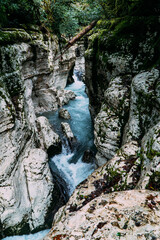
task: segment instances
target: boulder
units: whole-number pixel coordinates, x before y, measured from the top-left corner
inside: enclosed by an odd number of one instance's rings
[[[58,103],[59,107],[61,107],[66,104],[68,104],[69,101],[75,99],[76,96],[74,92],[70,90],[57,90],[57,95]]]
[[[75,137],[71,129],[69,124],[65,122],[62,122],[61,124],[62,130],[66,137],[68,141],[70,148],[73,149],[75,144],[77,143],[75,142],[77,142]]]
[[[40,141],[43,148],[46,149],[49,155],[49,157],[53,156],[60,153],[62,149],[62,144],[59,135],[53,131],[51,126],[47,118],[43,116],[37,118],[37,126],[39,133]]]
[[[68,119],[67,120],[71,118],[70,114],[67,109],[61,108],[59,111],[59,117],[64,119]]]

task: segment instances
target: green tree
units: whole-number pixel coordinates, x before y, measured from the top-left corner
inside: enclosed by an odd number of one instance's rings
[[[38,11],[40,4],[39,0],[29,0],[31,1],[25,0],[0,0],[0,26],[3,27],[16,27],[20,24],[24,24],[33,23],[38,24],[39,22],[39,15]]]

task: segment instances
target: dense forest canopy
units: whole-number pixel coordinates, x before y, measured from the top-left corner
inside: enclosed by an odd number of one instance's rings
[[[74,35],[76,31],[78,31],[80,27],[87,25],[91,21],[96,19],[100,17],[101,11],[101,7],[96,1],[84,0],[74,1],[76,0],[16,0],[0,0],[0,27],[18,27],[24,24],[35,24],[42,25],[48,28],[57,34]]]
[[[0,0],[0,25],[2,28],[9,27],[18,27],[23,25],[21,24],[36,24],[42,26],[42,25],[51,30],[55,33],[60,35],[73,36],[81,27],[85,26],[94,20],[100,19],[104,19],[122,18],[128,16],[137,16],[160,15],[160,0],[94,0]]]

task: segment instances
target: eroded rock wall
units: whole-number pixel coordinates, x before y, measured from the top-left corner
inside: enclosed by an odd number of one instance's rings
[[[55,191],[55,184],[49,168],[47,150],[61,151],[61,142],[58,135],[54,132],[48,121],[45,117],[36,118],[36,113],[44,111],[54,110],[66,103],[75,97],[71,91],[65,91],[64,88],[66,86],[68,73],[74,62],[75,56],[73,47],[68,54],[67,52],[62,61],[54,61],[55,56],[58,51],[58,42],[56,36],[43,34],[39,31],[14,30],[5,31],[0,33],[0,97],[0,230],[0,238],[4,236],[27,233],[48,227],[52,219],[48,219],[58,199],[58,193],[54,197]]]
[[[115,31],[112,35],[109,31],[108,36],[100,32],[92,35],[89,40],[89,47],[86,52],[86,76],[85,80],[90,101],[90,111],[94,120],[95,136],[95,144],[98,150],[97,157],[97,165],[100,166],[113,157],[121,146],[127,142],[134,140],[138,141],[140,145],[142,139],[149,130],[152,127],[159,122],[159,88],[160,74],[158,69],[150,67],[146,71],[147,67],[145,65],[148,60],[150,64],[155,62],[154,61],[156,54],[152,41],[157,39],[157,31],[153,34],[148,32],[144,33],[143,39],[138,39],[139,40],[137,48],[133,51],[136,35],[130,36],[121,39],[115,43]]]

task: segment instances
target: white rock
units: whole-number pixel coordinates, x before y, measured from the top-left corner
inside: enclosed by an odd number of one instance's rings
[[[43,116],[41,116],[37,118],[38,129],[39,131],[39,135],[41,139],[40,140],[43,147],[43,143],[44,144],[44,148],[47,149],[51,146],[54,145],[59,145],[61,142],[59,135],[53,131],[51,126],[47,118]]]
[[[4,88],[0,88],[0,96],[1,94],[0,99],[0,133],[4,132],[5,131],[13,128],[14,126],[14,121],[12,113],[12,111],[14,112],[15,110],[13,105],[6,93],[3,89]]]
[[[127,124],[125,128],[123,139],[123,143],[129,142],[133,139],[138,139],[142,137],[148,131],[150,127],[154,126],[160,119],[159,113],[160,107],[159,109],[159,104],[157,104],[159,100],[159,94],[158,92],[160,79],[159,78],[159,71],[156,69],[151,69],[153,70],[147,72],[143,72],[135,76],[133,79],[131,87],[131,93],[130,108],[129,119]]]
[[[62,122],[61,125],[63,131],[69,141],[75,140],[73,139],[75,138],[73,133],[71,129],[69,124],[65,122]]]
[[[26,179],[26,182],[28,190],[28,195],[31,205],[32,211],[32,215],[30,224],[30,228],[31,230],[44,224],[46,215],[53,199],[52,198],[52,192],[54,187],[51,173],[48,164],[48,160],[47,155],[43,150],[39,149],[34,149],[30,151],[28,158],[25,158],[24,163],[23,161],[24,167],[24,171]]]
[[[26,233],[44,225],[47,212],[54,200],[53,195],[54,184],[52,182],[52,178],[48,164],[48,159],[46,154],[42,149],[47,149],[53,144],[59,144],[60,140],[58,135],[54,133],[46,118],[42,117],[38,118],[37,124],[35,112],[54,110],[58,108],[60,94],[63,99],[60,104],[66,103],[74,96],[72,92],[67,92],[62,89],[66,86],[67,78],[67,73],[70,69],[70,57],[73,65],[75,59],[73,50],[66,56],[61,67],[58,60],[55,64],[54,58],[58,48],[58,43],[57,38],[53,36],[44,42],[42,34],[37,33],[32,36],[32,45],[30,42],[24,43],[10,44],[0,47],[1,66],[0,69],[0,82],[2,83],[0,87],[0,227],[5,231],[5,235],[9,232],[14,234],[24,234],[23,229],[26,229]],[[61,85],[61,95],[57,89],[58,85]],[[39,132],[36,126],[39,125]],[[2,233],[0,231],[0,239]]]
[[[154,200],[156,203],[160,200],[160,196],[159,192],[131,190],[132,191],[118,192],[107,194],[103,194],[87,203],[78,210],[72,211],[71,204],[74,204],[71,198],[66,207],[61,208],[57,214],[55,218],[53,227],[47,236],[42,239],[45,240],[50,240],[55,237],[62,236],[64,240],[71,239],[71,237],[76,240],[84,239],[88,240],[92,239],[93,240],[99,239],[106,240],[120,239],[125,240],[131,240],[129,239],[137,240],[138,238],[145,239],[146,237],[158,239],[160,238],[160,228],[159,224],[160,218],[160,213],[159,215],[160,207],[158,203],[156,207],[152,205],[150,200],[148,200],[149,196],[153,196]],[[149,206],[153,206],[153,211]]]

